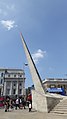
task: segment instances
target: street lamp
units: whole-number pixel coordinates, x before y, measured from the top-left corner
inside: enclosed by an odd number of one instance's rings
[[[25,66],[29,66],[27,65],[29,64],[25,63],[23,65],[23,71],[25,68]]]
[[[24,63],[23,66],[24,78],[23,89],[23,95],[25,95],[25,67],[29,65],[26,63]]]

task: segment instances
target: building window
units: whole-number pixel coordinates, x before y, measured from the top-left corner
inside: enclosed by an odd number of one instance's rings
[[[16,92],[16,89],[13,89],[13,94],[17,93]]]
[[[49,88],[55,88],[57,86],[53,85],[49,85]]]
[[[5,73],[7,73],[7,69],[5,69]]]
[[[21,73],[19,76],[22,77]]]
[[[19,94],[23,93],[22,92],[22,89],[19,89]]]
[[[62,84],[61,87],[62,88],[63,88]]]
[[[1,80],[1,85],[2,83],[2,78]]]
[[[14,81],[13,84],[14,87],[16,87],[16,81]]]
[[[19,82],[19,86],[22,86],[21,82],[20,84]]]
[[[15,82],[14,85],[15,86],[16,86]]]
[[[3,73],[1,73],[1,77],[3,77]]]
[[[10,74],[8,74],[8,77],[10,77]]]
[[[16,74],[13,76],[16,77]]]

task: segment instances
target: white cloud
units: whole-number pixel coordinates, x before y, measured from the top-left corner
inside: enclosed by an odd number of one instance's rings
[[[7,16],[13,14],[14,14],[15,10],[16,12],[15,5],[16,4],[10,4],[6,2],[1,2],[0,0],[0,15],[3,15],[0,17]]]
[[[16,24],[15,26],[15,21],[9,20],[2,20],[1,22],[0,20],[1,23],[6,29],[11,30],[12,28],[17,26]]]
[[[43,57],[46,55],[46,51],[41,51],[43,50],[39,49],[34,53],[32,55],[33,59],[35,63],[38,63],[39,59],[45,58]]]
[[[13,4],[7,4],[7,2],[0,2],[0,14],[5,16],[11,13],[8,12],[14,12],[15,10],[15,5]]]

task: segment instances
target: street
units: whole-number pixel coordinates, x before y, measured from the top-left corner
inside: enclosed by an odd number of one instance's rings
[[[20,109],[16,110],[12,110],[8,112],[5,112],[4,109],[0,109],[0,119],[67,119],[67,115],[63,114],[58,114],[54,113],[56,114],[50,113],[41,113],[34,110],[33,109],[30,113],[28,110],[29,109],[25,109],[19,110]]]

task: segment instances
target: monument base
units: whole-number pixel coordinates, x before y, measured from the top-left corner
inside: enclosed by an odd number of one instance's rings
[[[37,92],[35,91],[37,90],[32,90],[32,108],[40,112],[48,112],[47,103],[47,99],[46,101],[45,93],[44,95],[40,94]]]
[[[59,96],[60,97],[54,96],[56,97],[49,95],[51,94],[44,94],[46,93],[42,94],[41,94],[35,90],[32,90],[32,108],[36,110],[36,111],[43,112],[50,112],[55,106],[56,105],[60,102],[61,98],[62,100],[63,98]]]

